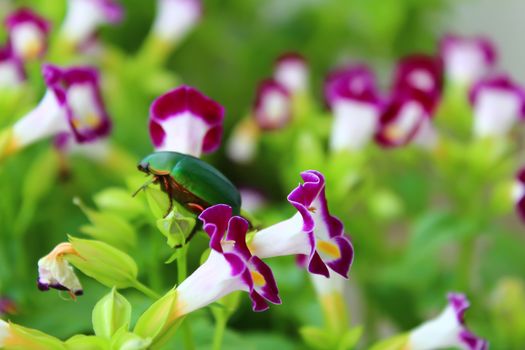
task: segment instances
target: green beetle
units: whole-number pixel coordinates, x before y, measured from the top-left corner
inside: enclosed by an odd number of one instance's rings
[[[233,215],[240,215],[241,205],[241,198],[238,189],[232,184],[230,180],[214,167],[203,161],[195,157],[177,152],[164,151],[150,154],[141,161],[138,166],[139,170],[149,175],[153,175],[153,183],[158,183],[163,191],[169,196],[170,202],[170,206],[166,215],[171,211],[172,205],[172,200],[176,201],[192,212],[199,214],[205,209],[216,204],[226,204],[232,207]]]

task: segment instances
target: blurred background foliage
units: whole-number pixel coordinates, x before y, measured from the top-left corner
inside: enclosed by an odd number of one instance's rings
[[[414,52],[435,52],[439,33],[443,32],[443,23],[451,2],[437,0],[206,0],[202,21],[169,59],[167,70],[174,73],[185,83],[196,87],[226,107],[225,140],[236,122],[246,115],[252,104],[257,83],[271,74],[274,59],[285,51],[301,52],[310,64],[312,94],[322,108],[321,90],[325,74],[335,66],[348,62],[365,62],[375,68],[384,87],[388,87],[392,68],[399,57]],[[374,197],[348,207],[332,205],[331,210],[342,219],[355,244],[357,259],[351,274],[350,309],[356,321],[367,325],[366,339],[373,340],[394,330],[408,330],[444,306],[444,293],[458,288],[453,259],[449,260],[451,243],[470,235],[472,230],[460,211],[432,198],[426,161],[406,171],[404,167],[414,159],[411,153],[372,152],[372,161],[385,172],[377,191]],[[110,172],[84,159],[74,159],[71,173],[48,185],[46,179],[55,178],[57,160],[48,154],[49,144],[42,143],[32,147],[4,164],[0,171],[1,190],[0,207],[0,291],[20,302],[20,312],[12,318],[18,323],[64,337],[89,329],[91,307],[108,290],[81,276],[82,282],[88,292],[74,303],[59,300],[56,293],[40,293],[35,289],[36,262],[68,233],[77,234],[78,228],[88,223],[85,214],[71,202],[73,197],[80,197],[91,207],[93,195],[109,186],[123,186],[126,175]],[[224,348],[263,349],[270,348],[295,349],[304,347],[296,330],[302,325],[321,325],[322,316],[306,275],[298,272],[292,258],[271,260],[284,303],[263,314],[253,314],[243,297],[243,305],[231,320],[232,330],[227,335]],[[516,223],[507,219],[485,228],[480,245],[486,253],[477,267],[475,285],[481,292],[472,296],[474,306],[468,315],[478,333],[499,341],[506,338],[506,331],[492,326],[497,318],[488,320],[491,292],[502,275],[525,277],[523,238],[517,235]],[[125,107],[115,102],[120,91],[107,91],[106,102],[115,121],[115,142],[138,159],[152,151],[146,126],[149,106],[155,95],[130,99]],[[264,159],[256,166],[235,166],[226,159],[223,146],[210,160],[239,185],[259,185],[267,196],[282,201],[264,212],[265,221],[273,222],[293,212],[283,199],[290,189],[273,175],[274,159]],[[103,39],[128,54],[136,52],[147,34],[154,15],[155,1],[122,0],[127,15],[120,25],[102,29]],[[147,281],[151,252],[164,243],[164,237],[142,223],[133,228],[138,234],[139,242],[132,254],[141,267],[141,279]],[[64,12],[64,1],[35,0],[15,2],[36,8],[58,25]],[[198,345],[207,345],[211,326],[208,310],[190,316]],[[125,294],[134,306],[135,318],[150,302],[132,290]],[[192,267],[196,267],[207,241],[199,236],[192,251]],[[26,196],[39,196],[39,206],[24,208]],[[168,282],[174,274],[174,265],[166,265],[161,269]],[[0,120],[3,127],[24,113],[22,109],[17,115]],[[388,219],[390,209],[401,212],[395,221]],[[337,189],[329,188],[329,197],[339,195]],[[170,255],[165,248],[160,261]],[[24,215],[29,215],[32,221],[23,220]],[[392,206],[384,208],[385,199]],[[22,242],[13,238],[22,235]],[[314,153],[305,152],[306,159]]]

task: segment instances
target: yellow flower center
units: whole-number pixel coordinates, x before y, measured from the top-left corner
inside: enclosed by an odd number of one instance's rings
[[[331,242],[325,241],[318,241],[317,245],[317,249],[322,253],[329,256],[334,259],[337,259],[341,257],[341,253],[338,246],[335,244]]]
[[[259,286],[263,286],[266,284],[265,279],[262,274],[257,271],[251,271],[251,273],[252,279],[255,285]]]

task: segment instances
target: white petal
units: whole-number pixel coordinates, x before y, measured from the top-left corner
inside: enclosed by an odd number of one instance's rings
[[[460,84],[470,84],[483,76],[487,69],[487,65],[485,61],[484,54],[477,44],[471,43],[463,43],[460,45],[455,45],[449,49],[445,56],[445,64],[446,72],[450,79]]]
[[[463,327],[458,321],[455,310],[449,305],[438,317],[423,324],[412,331],[409,338],[410,350],[433,350],[450,347],[458,347],[463,348],[463,345],[460,340],[459,335]]]
[[[72,111],[73,122],[76,129],[80,130],[87,129],[95,129],[103,120],[103,116],[100,115],[100,111],[97,107],[99,104],[95,98],[95,87],[93,84],[85,83],[82,84],[78,83],[71,86],[67,91],[67,98],[68,104]]]
[[[187,112],[184,113],[164,120],[157,120],[161,125],[166,134],[164,140],[164,144],[156,149],[158,151],[173,151],[192,155],[196,157],[200,156],[202,152],[202,147],[204,138],[208,129],[208,125],[202,119]]]
[[[249,244],[250,250],[254,256],[257,256],[262,259],[270,257],[300,254],[309,254],[311,248],[306,233],[302,232],[303,224],[303,220],[299,212],[291,218],[271,226],[256,233],[253,239]]]
[[[153,31],[156,36],[165,41],[170,42],[174,42],[178,41],[198,22],[200,15],[200,5],[198,0],[157,0],[157,6],[156,17],[153,26]]]
[[[354,101],[340,100],[335,102],[334,107],[334,120],[332,126],[332,132],[330,140],[331,149],[335,151],[346,150],[355,151],[363,148],[369,142],[376,130],[379,116],[376,108],[370,104]]]
[[[33,23],[26,22],[28,23],[22,23],[14,27],[10,34],[12,40],[13,50],[16,56],[26,59],[34,59],[43,51],[45,43],[45,37],[41,30]]]
[[[231,272],[231,267],[222,254],[212,250],[208,259],[176,288],[177,293],[178,315],[185,315],[195,310],[206,306],[234,291],[241,290],[247,290],[246,286],[239,277],[232,277]]]
[[[50,255],[52,254],[38,260],[39,282],[51,286],[58,284],[65,287],[74,293],[83,289],[73,269],[63,257],[59,256]]]
[[[100,8],[94,0],[69,0],[66,16],[61,30],[63,36],[75,43],[81,43],[88,39],[96,30],[99,25],[105,22],[104,14],[102,13]]]
[[[478,137],[496,136],[497,137],[505,136],[510,130],[517,120],[519,112],[520,104],[519,98],[514,93],[498,89],[485,88],[480,92],[475,106],[474,117],[474,134]]]
[[[226,148],[226,153],[231,160],[240,163],[249,163],[254,158],[257,151],[257,128],[251,123],[244,123],[244,122],[236,127],[229,139]]]
[[[66,153],[73,155],[80,155],[97,162],[101,163],[105,162],[108,158],[111,152],[109,143],[107,139],[98,139],[94,141],[90,142],[82,143],[78,143],[73,139],[69,137],[68,143],[65,147]]]
[[[321,296],[330,295],[335,293],[343,295],[343,290],[345,285],[348,281],[338,274],[331,271],[329,279],[324,276],[316,274],[309,274],[312,281],[317,294]]]
[[[427,118],[422,123],[418,129],[416,133],[412,142],[415,144],[420,146],[425,149],[429,150],[433,150],[437,145],[438,140],[438,136],[436,131],[432,124],[431,120]]]
[[[282,62],[277,65],[274,75],[274,79],[287,88],[290,92],[295,93],[306,90],[308,82],[308,69],[306,65],[302,62],[298,61],[289,61],[285,62]]]
[[[0,87],[5,88],[12,88],[12,87],[20,84],[23,80],[21,76],[15,63],[10,61],[9,61],[0,62]]]
[[[0,347],[3,347],[5,344],[5,340],[9,335],[9,324],[3,320],[0,319]]]
[[[38,106],[17,122],[13,128],[13,134],[17,144],[22,147],[42,139],[56,134],[60,132],[69,131],[70,129],[65,112],[60,106],[53,93],[48,91]]]
[[[525,195],[525,183],[524,185],[521,181],[517,181],[513,184],[512,189],[512,193],[511,193],[513,201],[516,203],[522,199]]]

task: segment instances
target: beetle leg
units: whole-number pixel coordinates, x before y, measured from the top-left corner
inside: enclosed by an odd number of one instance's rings
[[[195,213],[199,214],[203,212],[205,208],[202,206],[196,203],[193,203],[189,202],[191,203],[186,203],[186,205],[188,208],[189,209]]]
[[[199,229],[199,225],[195,225],[194,227],[188,236],[186,237],[185,242],[184,244],[179,244],[174,246],[174,249],[178,249],[184,247],[182,246],[188,244],[198,231]]]
[[[167,194],[169,199],[169,206],[167,210],[167,211],[163,217],[164,218],[166,218],[172,210],[173,208],[173,198],[172,189],[170,185],[169,181],[167,177],[164,176],[160,178],[162,179],[161,186],[165,187],[164,188],[164,190]]]

